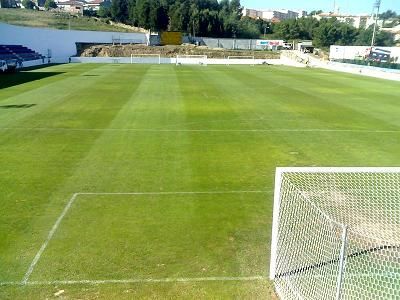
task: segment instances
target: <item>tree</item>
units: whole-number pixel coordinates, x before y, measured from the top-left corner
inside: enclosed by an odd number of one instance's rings
[[[150,29],[151,25],[150,18],[150,12],[151,8],[149,0],[137,0],[135,12],[137,17],[137,22],[138,26],[148,29]]]
[[[23,6],[27,9],[34,9],[35,7],[35,3],[31,0],[23,0],[22,3]]]
[[[392,46],[395,44],[393,35],[391,33],[383,31],[378,31],[376,34],[374,46]],[[373,34],[373,25],[368,28],[369,29],[364,29],[360,30],[360,31],[355,42],[355,45],[366,46],[367,44],[367,46],[371,45],[372,38]]]
[[[150,2],[149,21],[149,26],[145,29],[149,29],[153,31],[159,31],[166,30],[168,26],[169,20],[166,7],[160,2],[158,1],[153,0]]]
[[[111,2],[109,1],[105,1],[99,5],[101,6],[100,7],[98,13],[97,13],[99,17],[105,18],[109,18],[112,17],[111,12]]]
[[[300,25],[299,25],[298,21],[294,19],[289,19],[291,20],[286,20],[277,24],[276,25],[274,29],[276,36],[285,40],[301,39],[303,36]]]
[[[260,34],[266,33],[267,34],[271,34],[273,31],[272,23],[264,20],[262,19],[255,19],[257,20],[252,19],[251,18],[257,27]],[[244,18],[246,18],[245,16]]]
[[[319,26],[319,22],[317,19],[313,18],[301,18],[297,20],[298,24],[299,24],[300,34],[301,39],[310,40],[314,39],[313,38],[313,32],[315,28]]]
[[[314,32],[313,33],[315,46],[320,47],[329,47],[330,45],[334,45],[340,38],[340,32],[337,20],[334,18],[328,20],[324,19],[321,21],[319,26],[315,28]]]
[[[128,19],[130,23],[136,26],[138,25],[137,19],[136,8],[136,0],[128,0]]]
[[[254,22],[254,19],[248,17],[244,17],[239,21],[238,26],[238,37],[241,38],[259,38],[260,34],[260,28],[258,27],[256,22]]]
[[[0,0],[0,8],[11,8],[11,4],[9,0]]]
[[[309,15],[311,16],[318,15],[324,12],[321,10],[314,10],[310,12]]]
[[[392,18],[396,18],[397,17],[397,13],[396,12],[391,10],[387,10],[387,11],[380,14],[379,17],[380,19],[387,20]]]
[[[57,8],[57,5],[54,0],[46,0],[45,5],[44,3],[44,7],[48,10],[53,8]]]
[[[171,31],[180,31],[184,30],[184,21],[182,5],[180,2],[177,2],[170,6],[169,14],[168,12],[170,18],[170,22],[169,26]]]
[[[344,23],[340,23],[338,27],[338,39],[335,43],[335,44],[347,46],[349,45],[353,45],[356,40],[357,36],[359,32],[358,31],[354,26]]]
[[[111,6],[111,15],[114,20],[119,22],[126,23],[127,23],[129,17],[128,6],[127,0],[113,0]]]

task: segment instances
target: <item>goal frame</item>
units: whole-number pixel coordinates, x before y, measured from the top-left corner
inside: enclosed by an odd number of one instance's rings
[[[270,269],[270,279],[273,280],[276,274],[277,244],[278,240],[279,218],[281,194],[281,189],[282,177],[284,173],[296,172],[297,173],[400,173],[400,167],[277,167],[275,175],[274,200],[273,209],[273,218],[272,225],[271,246]]]
[[[161,54],[157,53],[155,54],[131,54],[130,61],[131,64],[135,64],[136,63],[132,60],[135,58],[151,57],[155,57],[159,59],[158,60],[157,64],[161,64]]]
[[[208,58],[207,55],[181,55],[177,54],[175,63],[176,65],[183,64],[178,60],[181,59],[199,58],[200,62],[198,64],[196,63],[188,63],[186,64],[193,65],[200,65],[207,66],[207,62]]]

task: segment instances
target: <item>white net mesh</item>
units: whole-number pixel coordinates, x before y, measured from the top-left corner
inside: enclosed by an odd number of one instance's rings
[[[400,299],[400,168],[388,168],[384,169],[370,168],[281,168],[277,173],[271,260],[271,277],[274,281],[278,295],[283,299]]]

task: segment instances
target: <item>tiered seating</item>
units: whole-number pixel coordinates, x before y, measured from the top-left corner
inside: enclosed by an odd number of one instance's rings
[[[28,48],[21,45],[0,45],[0,60],[15,60],[24,61],[35,60],[44,58],[43,56],[36,52]]]

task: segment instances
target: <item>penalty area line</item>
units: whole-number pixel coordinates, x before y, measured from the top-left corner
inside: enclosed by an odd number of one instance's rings
[[[61,214],[58,218],[48,234],[48,235],[46,239],[35,256],[30,265],[21,282],[21,284],[27,284],[28,280],[34,269],[44,251],[48,245],[58,227],[74,201],[78,195],[76,192],[70,199]]]
[[[69,210],[73,203],[79,195],[176,195],[183,194],[181,195],[190,194],[223,194],[246,193],[267,193],[271,191],[263,190],[232,190],[230,191],[192,191],[164,192],[114,192],[88,192],[74,193],[64,208],[62,212],[58,218],[49,232],[46,239],[43,243],[33,259],[30,265],[23,278],[20,282],[0,282],[0,286],[5,285],[24,285],[31,284],[33,283],[28,281],[34,269],[48,245],[53,236],[57,230],[61,222]],[[225,278],[223,277],[206,277],[209,278]],[[240,278],[238,277],[225,277],[228,278]],[[183,281],[182,279],[177,281]],[[197,281],[202,281],[198,279]]]
[[[164,278],[154,279],[150,278],[146,279],[125,279],[117,280],[119,279],[97,280],[65,280],[43,281],[30,281],[25,283],[19,282],[0,282],[0,286],[15,285],[61,285],[59,284],[68,285],[72,285],[87,284],[91,285],[104,284],[118,284],[141,283],[163,283],[186,282],[196,282],[219,281],[251,281],[270,280],[266,277],[262,276],[249,276],[245,277],[213,277],[173,278]]]

